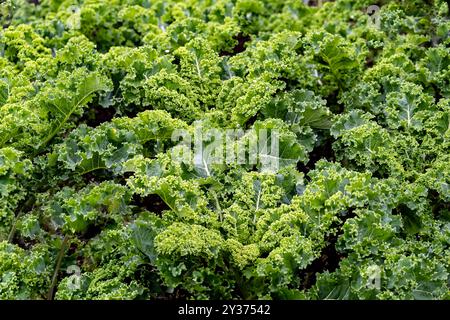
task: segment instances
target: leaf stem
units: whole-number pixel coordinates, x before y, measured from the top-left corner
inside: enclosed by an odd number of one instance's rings
[[[64,255],[69,237],[70,236],[66,235],[65,236],[61,245],[61,247],[57,257],[57,260],[54,272],[52,279],[51,285],[48,292],[47,300],[53,300],[54,296],[54,290],[56,286],[57,282],[58,275],[61,265],[62,259]]]
[[[223,218],[222,209],[219,202],[217,195],[218,194],[214,191],[211,191],[212,194],[214,198],[216,206],[217,209],[219,214],[219,218],[220,222],[223,222]]]

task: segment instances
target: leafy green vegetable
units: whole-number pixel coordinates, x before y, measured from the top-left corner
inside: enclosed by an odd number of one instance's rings
[[[89,0],[43,1],[9,0],[0,2],[0,299],[446,299],[450,299],[450,45],[449,1],[378,1],[379,10],[375,17],[367,15],[369,0],[308,1],[290,0],[154,0]]]

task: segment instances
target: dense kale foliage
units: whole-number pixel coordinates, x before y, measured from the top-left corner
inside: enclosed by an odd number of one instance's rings
[[[8,0],[0,2],[0,133],[0,299],[147,299],[151,298],[316,299],[450,299],[450,17],[448,1],[339,0],[318,6],[311,1],[289,0]],[[264,128],[280,132],[281,167],[277,173],[264,172],[258,164],[190,165],[174,161],[172,134],[179,129],[195,132],[196,119],[206,128],[233,129]],[[379,25],[366,13],[369,5],[379,5]],[[379,285],[371,285],[374,273],[379,275]]]

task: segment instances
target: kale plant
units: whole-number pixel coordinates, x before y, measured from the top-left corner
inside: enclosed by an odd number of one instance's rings
[[[322,1],[280,0],[0,0],[0,299],[450,299],[450,2],[439,0],[352,0]]]

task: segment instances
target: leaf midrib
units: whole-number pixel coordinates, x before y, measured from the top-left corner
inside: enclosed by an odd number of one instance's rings
[[[58,121],[59,123],[55,129],[51,132],[40,146],[40,148],[44,147],[48,142],[52,140],[55,135],[59,132],[63,125],[67,122],[69,118],[80,104],[92,94],[98,90],[96,88],[91,90],[87,93],[80,99],[78,101],[69,111],[70,112],[66,113],[62,121]],[[62,110],[58,107],[60,106],[54,105],[56,106],[58,110]]]

